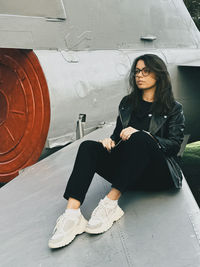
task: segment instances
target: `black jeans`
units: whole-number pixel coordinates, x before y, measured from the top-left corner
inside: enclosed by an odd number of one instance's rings
[[[107,151],[100,142],[92,141],[86,141],[82,142],[79,148],[72,173],[67,184],[64,196],[67,200],[70,197],[77,199],[82,203],[84,199],[95,173],[97,173],[111,183],[113,187],[117,189],[122,193],[129,189],[139,188],[146,189],[153,189],[157,190],[170,188],[174,186],[173,182],[168,169],[163,153],[158,146],[153,138],[146,133],[141,131],[139,131],[131,135],[131,136],[127,141],[123,141],[110,152]]]

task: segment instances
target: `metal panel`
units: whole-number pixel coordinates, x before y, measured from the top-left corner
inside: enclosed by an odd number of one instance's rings
[[[191,67],[200,67],[200,60],[199,59],[197,60],[191,61],[189,62],[179,63],[178,66]]]
[[[147,267],[151,266],[156,267],[184,267],[200,267],[200,245],[199,237],[200,231],[199,227],[200,217],[199,209],[185,181],[180,191],[146,192],[126,192],[120,199],[119,204],[126,213],[107,233],[96,235],[89,235],[85,233],[77,237],[71,244],[66,247],[52,251],[46,246],[57,217],[65,210],[66,202],[62,197],[67,181],[71,171],[80,140],[41,161],[34,166],[28,168],[19,176],[1,189],[0,194],[0,239],[3,244],[0,248],[1,267],[16,267],[55,266],[86,267],[90,266],[105,267]],[[96,175],[90,187],[82,208],[83,215],[88,219],[98,202],[110,189],[110,184],[100,177]],[[114,126],[107,126],[83,138],[98,140],[110,134]]]
[[[110,0],[112,1],[102,0],[97,2],[92,0],[80,1],[76,1],[79,8],[74,8],[74,0],[68,0],[66,3],[66,8],[70,18],[70,22],[67,26],[67,30],[68,32],[65,37],[68,49],[76,50],[80,50],[88,48],[98,49],[129,48],[144,48],[183,47],[198,47],[199,34],[182,0],[171,1],[171,0],[166,1],[160,0],[155,1],[153,0],[144,0],[136,1],[128,0],[122,1]],[[144,41],[139,40],[141,37],[151,35],[158,38],[152,42]],[[87,16],[82,17],[82,14],[87,14]]]
[[[120,51],[84,51],[80,52],[60,51],[35,51],[40,62],[46,77],[50,94],[51,106],[51,120],[49,132],[47,139],[46,146],[51,148],[59,145],[63,145],[74,140],[75,138],[76,122],[80,113],[87,114],[87,119],[86,128],[97,127],[102,122],[107,120],[111,121],[115,119],[118,111],[118,105],[122,97],[127,94],[127,90],[128,86],[127,79],[130,68],[130,62],[128,56]]]
[[[20,15],[23,16],[36,16],[41,17],[56,18],[60,18],[65,19],[66,17],[64,7],[62,1],[63,0],[41,0],[43,1],[38,0],[34,1],[20,0],[15,1],[11,0],[0,0],[0,14]]]
[[[152,48],[156,49],[168,47],[169,48],[181,48],[186,47],[191,48],[195,48],[199,47],[200,35],[191,18],[182,0],[156,0],[142,0],[138,1],[128,0],[121,1],[111,0],[101,0],[97,1],[91,0],[65,0],[63,9],[60,1],[47,0],[43,1],[25,0],[16,1],[8,0],[0,1],[1,13],[6,13],[9,15],[0,15],[0,30],[9,32],[14,30],[17,32],[29,30],[32,34],[34,43],[30,44],[25,43],[21,48],[44,49],[60,49],[79,50],[124,49],[148,49]],[[13,48],[18,47],[14,38],[5,44],[0,32],[0,47],[8,47]],[[30,15],[57,18],[64,18],[64,8],[68,16],[66,21],[52,20],[48,21],[38,17],[30,17]],[[153,41],[141,40],[141,37],[149,37],[151,36],[155,37]],[[20,14],[28,17],[16,16],[10,16],[9,14]]]
[[[27,47],[32,47],[34,43],[32,33],[31,31],[15,31],[7,30],[9,31],[3,30],[1,32],[0,30],[0,35],[3,40],[4,45],[2,46],[7,47],[12,42],[14,46],[14,47],[18,48]]]

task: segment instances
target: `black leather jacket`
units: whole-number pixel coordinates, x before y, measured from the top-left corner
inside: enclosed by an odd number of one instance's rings
[[[168,114],[164,115],[152,115],[148,132],[155,138],[159,147],[163,152],[166,157],[167,162],[170,169],[170,171],[176,187],[179,188],[181,187],[182,173],[180,173],[180,170],[174,169],[174,166],[170,167],[172,165],[177,165],[174,161],[179,150],[184,137],[184,130],[185,126],[184,123],[185,119],[184,118],[182,106],[179,102],[175,101],[174,107]],[[111,139],[117,143],[120,139],[120,133],[122,129],[127,127],[131,116],[132,110],[130,104],[127,104],[127,96],[121,100],[119,107],[119,114],[117,118],[117,123],[112,135],[111,134]],[[176,178],[174,172],[176,170]],[[177,178],[177,170],[179,174]]]

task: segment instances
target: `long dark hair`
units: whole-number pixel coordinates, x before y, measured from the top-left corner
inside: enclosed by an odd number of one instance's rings
[[[175,101],[174,98],[174,94],[173,96],[171,81],[170,76],[167,70],[167,68],[163,60],[156,55],[152,54],[146,54],[140,56],[135,59],[132,65],[129,77],[129,82],[131,90],[131,92],[128,97],[128,100],[131,101],[132,106],[133,104],[133,109],[135,112],[138,108],[139,102],[141,101],[142,97],[142,90],[138,88],[135,81],[134,72],[136,65],[139,60],[143,60],[145,64],[145,66],[149,68],[153,73],[155,73],[157,81],[156,84],[156,89],[154,97],[154,101],[151,109],[152,113],[157,114],[167,114],[173,106]]]

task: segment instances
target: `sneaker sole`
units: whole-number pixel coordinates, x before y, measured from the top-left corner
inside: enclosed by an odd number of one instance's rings
[[[118,207],[116,212],[113,217],[113,218],[110,223],[105,226],[94,229],[90,228],[91,227],[86,226],[85,232],[89,233],[90,234],[98,234],[106,232],[106,231],[112,227],[113,223],[119,220],[124,214],[123,210],[119,207]]]
[[[87,224],[87,220],[86,220],[83,218],[82,217],[80,225],[81,224],[78,228],[78,232],[77,230],[74,234],[74,231],[69,237],[69,235],[64,238],[64,240],[63,240],[58,243],[54,243],[50,241],[49,242],[48,244],[49,248],[60,248],[65,246],[69,244],[75,239],[76,235],[83,234],[81,233],[85,232],[85,229]]]

